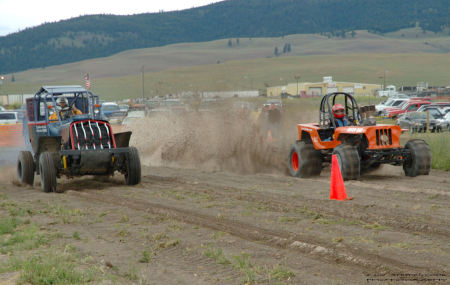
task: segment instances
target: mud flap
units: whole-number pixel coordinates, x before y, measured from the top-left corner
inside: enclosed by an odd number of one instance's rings
[[[61,150],[61,136],[40,136],[39,138],[38,136],[37,144],[35,140],[32,143],[33,152],[39,155],[40,154],[46,152],[57,152]]]
[[[129,147],[129,143],[132,132],[130,131],[126,132],[123,132],[114,134],[114,138],[116,145],[117,148],[128,147]]]

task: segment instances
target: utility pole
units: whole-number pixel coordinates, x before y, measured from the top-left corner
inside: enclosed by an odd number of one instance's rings
[[[383,90],[386,90],[386,70],[384,70],[384,77],[383,86]]]
[[[5,81],[5,76],[1,75],[0,78],[0,87],[2,87],[3,83],[4,79]]]
[[[144,102],[144,97],[145,91],[144,86],[145,88],[144,83],[144,70],[145,66],[143,65],[141,69],[142,81],[142,99]]]
[[[296,79],[297,83],[297,91],[296,95],[299,95],[299,80],[301,77],[297,75],[293,77]]]
[[[0,88],[1,86],[2,88],[3,81],[5,78],[3,75],[1,76],[0,77]],[[0,95],[2,94],[1,92]],[[0,89],[1,91],[1,88]]]

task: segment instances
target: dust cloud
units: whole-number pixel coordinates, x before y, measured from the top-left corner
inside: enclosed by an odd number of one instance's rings
[[[15,165],[15,164],[10,163],[12,164],[2,165],[0,167],[0,182],[2,183],[6,183],[13,182],[17,181],[17,177]]]
[[[262,172],[283,173],[287,172],[287,160],[290,144],[294,142],[297,135],[297,123],[290,120],[281,120],[277,137],[273,140],[269,140],[263,120],[255,120],[255,115],[250,112],[243,114],[238,111],[229,110],[221,109],[187,112],[178,114],[170,112],[152,115],[130,125],[126,127],[133,132],[130,144],[137,147],[140,153],[142,165],[155,166],[164,166],[201,169],[207,171],[226,171],[238,173],[251,174]]]

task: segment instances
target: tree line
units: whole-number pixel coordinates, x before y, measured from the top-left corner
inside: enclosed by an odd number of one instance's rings
[[[424,30],[436,32],[449,28],[450,22],[448,0],[423,1],[419,0],[373,0],[369,1],[353,0],[228,0],[205,6],[179,11],[141,14],[128,16],[100,15],[83,16],[53,23],[48,23],[5,36],[0,38],[0,73],[9,73],[34,68],[77,61],[92,58],[107,56],[129,49],[152,47],[182,42],[196,42],[230,38],[277,37],[291,34],[316,33],[345,36],[355,30],[367,30],[378,33],[384,33],[418,25]]]

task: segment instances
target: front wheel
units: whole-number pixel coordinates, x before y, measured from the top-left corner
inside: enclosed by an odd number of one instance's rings
[[[414,177],[420,175],[428,175],[430,171],[431,165],[431,151],[428,145],[425,141],[416,139],[415,140],[411,140],[406,143],[405,148],[410,151],[410,157],[404,162],[403,167],[406,176]]]
[[[135,147],[131,147],[130,146],[128,156],[127,154],[126,164],[125,181],[127,185],[135,185],[140,183],[141,179],[141,165],[138,151]]]
[[[357,148],[353,146],[345,144],[341,144],[334,149],[333,152],[337,157],[341,173],[344,180],[355,180],[359,179],[360,175],[360,157]]]
[[[45,152],[40,155],[39,162],[39,170],[42,190],[45,192],[56,192],[57,178],[57,174],[56,167],[54,159],[53,154],[49,152]]]
[[[312,144],[306,144],[303,142],[298,142],[292,145],[289,156],[289,170],[291,175],[295,177],[305,177],[316,176],[320,175],[322,168],[322,160],[321,155],[319,151],[315,150]]]
[[[30,151],[20,151],[18,158],[17,165],[17,172],[18,178],[20,183],[27,184],[32,186],[34,183],[34,175],[35,167],[33,157]]]

